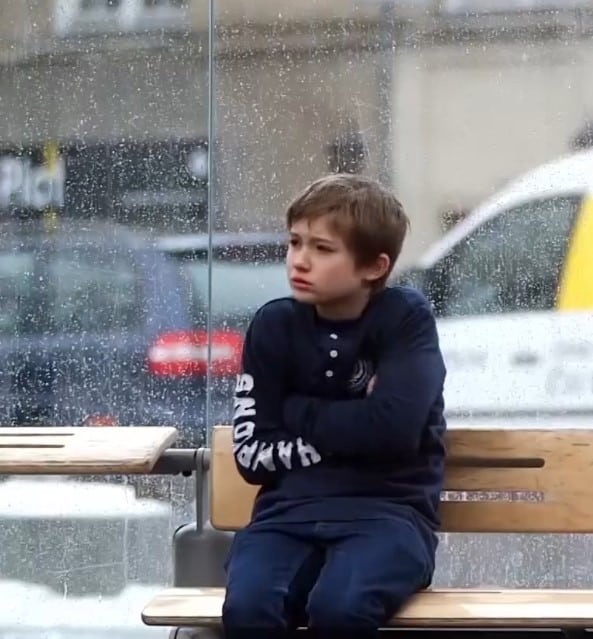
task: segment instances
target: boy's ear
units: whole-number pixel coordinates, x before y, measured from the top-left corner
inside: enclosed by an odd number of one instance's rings
[[[391,261],[389,257],[386,253],[381,253],[372,264],[365,268],[365,278],[370,284],[385,277],[388,273],[391,266]]]

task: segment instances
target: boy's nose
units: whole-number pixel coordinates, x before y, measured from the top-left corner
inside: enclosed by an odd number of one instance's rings
[[[307,261],[300,261],[295,265],[298,271],[309,271],[311,267],[310,268],[310,263]]]
[[[299,252],[298,254],[294,256],[293,262],[293,266],[299,270],[308,270],[310,267],[310,261],[307,255],[303,252]]]

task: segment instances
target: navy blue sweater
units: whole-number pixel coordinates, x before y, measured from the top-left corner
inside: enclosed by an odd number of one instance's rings
[[[432,308],[420,292],[410,287],[393,287],[373,295],[360,319],[335,322],[320,318],[313,307],[288,297],[271,301],[258,310],[247,330],[243,353],[243,372],[237,380],[233,426],[234,452],[238,470],[247,482],[262,485],[254,506],[253,520],[304,521],[346,520],[406,516],[433,529],[439,526],[438,505],[442,485],[445,453],[443,439],[445,429],[443,394],[445,374]],[[376,384],[367,396],[367,383],[376,372]]]

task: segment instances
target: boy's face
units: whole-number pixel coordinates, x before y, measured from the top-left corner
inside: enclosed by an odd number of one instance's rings
[[[290,229],[290,240],[287,256],[287,271],[294,297],[299,301],[315,305],[320,315],[332,319],[345,319],[358,317],[362,313],[370,295],[370,282],[383,276],[389,267],[389,258],[384,254],[379,256],[375,264],[368,267],[358,267],[352,254],[345,244],[342,238],[329,223],[328,216],[322,216],[311,220],[303,219],[294,223]]]

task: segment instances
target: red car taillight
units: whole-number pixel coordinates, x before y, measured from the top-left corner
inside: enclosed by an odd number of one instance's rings
[[[172,331],[160,335],[149,349],[148,354],[148,368],[150,373],[159,376],[182,377],[201,375],[206,375],[208,366],[208,334],[204,331]],[[240,372],[243,339],[241,334],[229,331],[216,331],[212,333],[211,346],[211,373],[218,376],[234,375]]]

